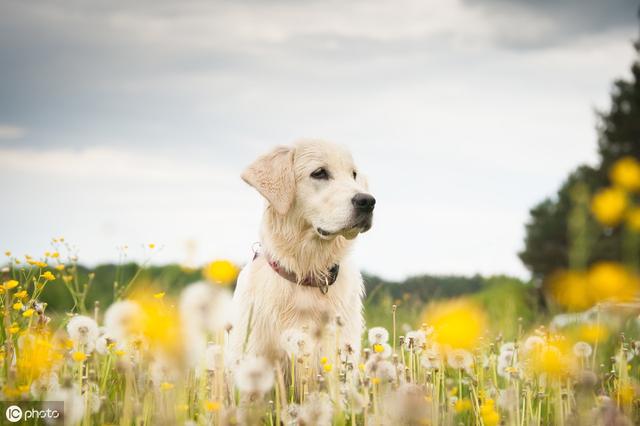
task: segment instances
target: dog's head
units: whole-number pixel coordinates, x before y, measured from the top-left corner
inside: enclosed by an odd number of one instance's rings
[[[267,154],[260,157],[243,172],[242,178],[262,194],[278,214],[301,219],[316,232],[319,238],[328,239],[341,235],[348,239],[353,239],[361,232],[365,232],[371,228],[375,199],[368,191],[366,179],[355,166],[352,158],[347,150],[339,146],[321,141],[300,141],[293,147],[279,147]]]

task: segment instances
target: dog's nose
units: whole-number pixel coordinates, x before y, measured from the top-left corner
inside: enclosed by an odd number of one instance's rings
[[[373,211],[376,201],[374,197],[368,194],[362,193],[357,193],[352,199],[352,203],[357,211],[362,212],[369,213]]]

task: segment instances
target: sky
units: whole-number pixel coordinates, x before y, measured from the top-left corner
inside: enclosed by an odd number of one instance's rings
[[[522,249],[527,210],[547,196],[553,195],[567,174],[579,164],[596,162],[596,110],[607,110],[613,79],[626,77],[635,54],[631,43],[638,35],[637,0],[557,0],[353,0],[118,1],[53,0],[37,2],[0,0],[0,179],[4,193],[0,213],[0,249],[33,256],[48,251],[50,238],[64,236],[85,264],[116,261],[126,244],[128,259],[197,264],[220,257],[247,263],[258,232],[263,202],[257,192],[242,182],[239,174],[253,159],[273,147],[311,136],[347,145],[377,200],[373,229],[359,238],[352,254],[363,270],[394,280],[417,274],[511,274],[525,278],[529,275],[516,254]]]

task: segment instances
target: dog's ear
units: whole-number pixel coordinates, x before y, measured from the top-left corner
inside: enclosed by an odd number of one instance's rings
[[[260,194],[264,196],[279,214],[286,214],[293,203],[295,194],[295,178],[293,168],[293,149],[286,147],[277,147],[271,152],[260,157],[245,170],[241,176],[244,181],[258,190]]]

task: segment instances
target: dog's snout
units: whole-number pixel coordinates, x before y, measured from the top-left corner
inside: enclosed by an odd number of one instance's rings
[[[369,213],[373,211],[376,201],[374,197],[369,194],[361,193],[357,193],[352,199],[352,203],[357,211],[362,212]]]

